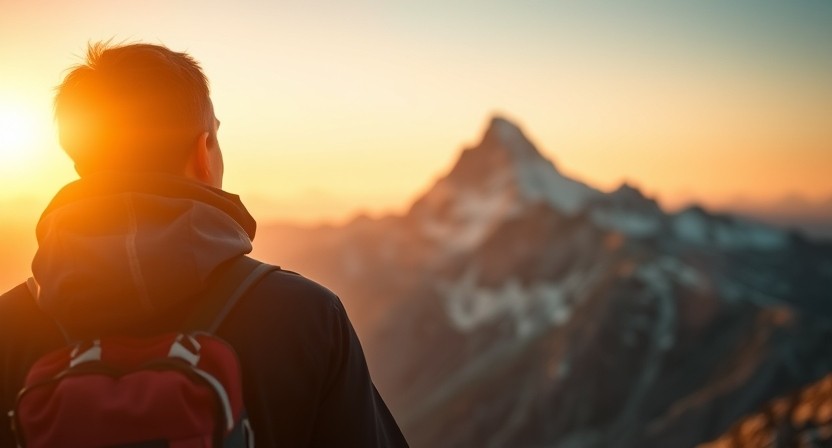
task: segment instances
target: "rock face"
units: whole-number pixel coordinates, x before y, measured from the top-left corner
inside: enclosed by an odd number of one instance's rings
[[[711,443],[701,445],[700,448],[732,448],[738,446],[747,448],[788,447],[795,446],[815,448],[829,447],[832,443],[832,373],[821,380],[794,392],[770,401],[757,413],[745,418],[736,424],[724,435]]]
[[[463,151],[455,167],[414,203],[408,214],[376,220],[362,218],[342,227],[303,229],[286,226],[262,229],[256,255],[322,281],[340,294],[362,339],[377,384],[414,447],[688,447],[710,440],[768,399],[832,372],[832,296],[832,247],[755,223],[694,208],[666,215],[655,202],[627,184],[607,194],[564,176],[529,142],[519,128],[502,118],[493,118],[478,146]]]

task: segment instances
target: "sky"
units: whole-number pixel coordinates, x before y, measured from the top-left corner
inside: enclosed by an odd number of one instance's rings
[[[0,211],[4,218],[38,212],[61,186],[77,177],[58,144],[52,116],[52,94],[69,67],[81,62],[87,43],[102,40],[160,43],[198,58],[210,80],[226,165],[225,189],[241,195],[255,216],[261,220],[340,221],[362,210],[374,214],[404,211],[409,203],[452,166],[462,148],[475,144],[492,114],[500,114],[518,123],[541,151],[565,173],[606,191],[628,180],[670,207],[692,200],[714,205],[737,200],[772,201],[795,194],[817,202],[832,196],[832,1],[579,2],[565,1],[281,1],[88,1],[0,0]]]

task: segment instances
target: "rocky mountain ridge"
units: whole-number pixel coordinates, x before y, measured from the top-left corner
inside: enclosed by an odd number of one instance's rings
[[[283,227],[261,231],[257,255],[320,280],[341,294],[364,344],[374,378],[415,447],[471,446],[644,447],[692,446],[716,437],[734,421],[770,397],[813,380],[832,369],[832,356],[823,340],[831,335],[832,247],[760,224],[694,207],[675,214],[664,213],[655,202],[627,184],[608,195],[565,176],[533,146],[517,126],[500,117],[492,119],[479,145],[463,151],[455,167],[414,203],[407,215],[357,220],[345,226],[314,229]]]

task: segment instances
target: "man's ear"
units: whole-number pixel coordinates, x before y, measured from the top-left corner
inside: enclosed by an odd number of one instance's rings
[[[208,184],[211,184],[213,174],[209,154],[209,132],[206,131],[200,134],[193,145],[186,169],[186,177]]]

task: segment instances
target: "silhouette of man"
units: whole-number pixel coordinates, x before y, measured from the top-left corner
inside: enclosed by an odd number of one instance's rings
[[[0,405],[4,411],[11,410],[29,368],[39,357],[65,344],[64,335],[152,334],[177,330],[199,304],[199,300],[217,268],[251,251],[256,224],[237,196],[222,191],[223,157],[217,137],[220,121],[215,117],[207,81],[196,60],[158,45],[136,44],[117,46],[91,44],[86,63],[73,68],[56,91],[55,111],[61,145],[73,161],[80,179],[64,187],[48,205],[37,226],[38,249],[32,264],[33,277],[0,297]],[[236,350],[242,366],[244,399],[258,447],[343,446],[356,447],[407,446],[402,434],[371,381],[362,349],[339,299],[332,292],[310,280],[282,271],[270,272],[244,295],[216,333]],[[0,423],[0,446],[15,446],[9,425]]]

